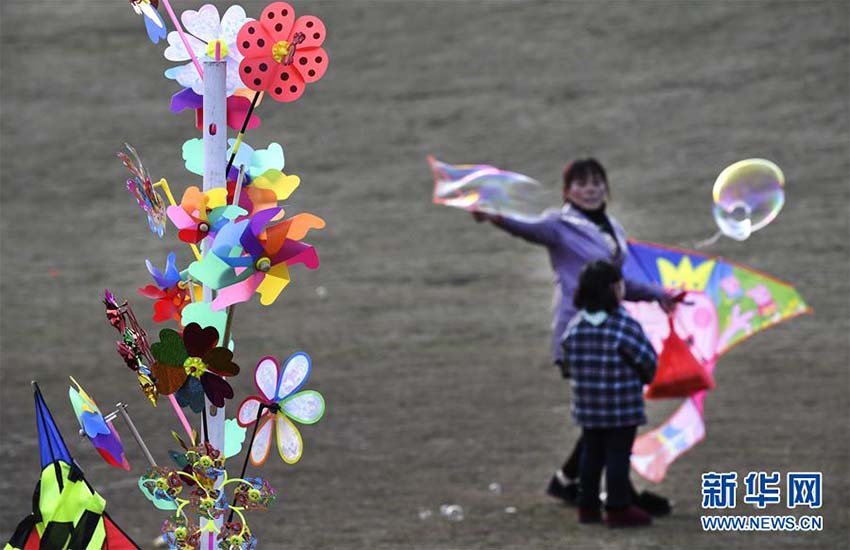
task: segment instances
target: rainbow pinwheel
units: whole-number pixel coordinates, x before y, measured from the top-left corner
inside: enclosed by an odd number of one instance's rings
[[[237,413],[238,424],[245,427],[257,424],[250,450],[250,460],[255,465],[263,464],[270,453],[274,431],[277,435],[277,445],[280,456],[287,464],[293,464],[299,461],[303,452],[303,443],[300,433],[293,420],[302,424],[314,424],[322,418],[325,408],[324,400],[321,394],[314,390],[299,391],[306,382],[311,370],[311,361],[307,353],[299,352],[292,355],[287,361],[282,371],[276,357],[266,357],[260,360],[255,371],[255,383],[260,395],[248,397],[241,403]]]
[[[111,422],[107,422],[96,403],[73,377],[69,378],[77,388],[69,387],[69,397],[82,432],[108,464],[118,468],[122,468],[129,471],[130,466],[124,454],[124,449],[120,437]]]
[[[284,210],[279,208],[271,208],[257,213],[248,220],[235,223],[223,228],[213,243],[213,254],[207,254],[203,260],[194,262],[189,266],[189,274],[220,292],[212,304],[213,310],[249,300],[255,291],[260,294],[260,304],[271,305],[290,281],[289,266],[302,263],[310,269],[316,269],[320,262],[313,246],[299,242],[310,229],[324,227],[324,222],[319,218],[309,214],[302,214],[273,225],[267,225]]]
[[[307,83],[313,83],[322,78],[328,68],[328,55],[321,46],[326,38],[325,26],[318,17],[308,15],[295,18],[295,11],[290,4],[283,2],[273,2],[264,9],[259,20],[245,23],[239,31],[236,42],[240,52],[244,55],[239,67],[241,79],[249,89],[268,92],[275,100],[283,102],[295,101],[303,94]]]
[[[300,184],[300,178],[296,175],[287,175],[280,170],[272,168],[266,170],[259,175],[252,178],[248,183],[243,185],[239,198],[239,206],[248,211],[253,215],[263,210],[277,207],[279,201],[286,200]],[[227,186],[228,193],[227,198],[228,202],[233,202],[235,198],[236,181],[228,181]],[[283,211],[271,220],[276,221],[283,217]],[[324,226],[323,222],[315,228],[320,228]]]
[[[151,231],[162,239],[165,228],[165,217],[166,207],[162,199],[156,191],[149,175],[135,149],[125,142],[125,146],[132,155],[132,159],[122,152],[118,152],[117,156],[121,159],[126,168],[130,171],[133,177],[127,180],[127,188],[136,199],[140,208],[146,213]]]
[[[217,407],[223,407],[226,399],[233,398],[233,389],[223,377],[230,377],[239,374],[239,366],[232,362],[233,353],[227,348],[218,346],[219,334],[215,328],[211,327],[202,328],[198,323],[190,323],[185,327],[182,335],[171,329],[163,329],[160,333],[160,341],[151,346],[151,352],[156,361],[153,365],[152,370],[156,378],[156,386],[159,392],[164,395],[174,394],[181,406],[188,406],[196,413],[204,410],[204,395]]]
[[[200,191],[197,186],[190,186],[185,191],[180,204],[168,207],[167,212],[169,218],[179,230],[178,237],[181,241],[192,244],[197,244],[209,235],[214,233],[230,220],[248,213],[237,206],[226,204],[226,189],[222,188],[214,189],[205,193]]]
[[[139,294],[155,300],[153,308],[154,309],[153,320],[158,323],[170,320],[181,321],[181,314],[184,307],[193,301],[192,288],[187,281],[184,281],[176,267],[176,256],[172,251],[167,258],[166,268],[164,273],[146,259],[146,265],[156,284],[138,288]],[[200,301],[202,297],[202,289],[195,286],[195,300]]]

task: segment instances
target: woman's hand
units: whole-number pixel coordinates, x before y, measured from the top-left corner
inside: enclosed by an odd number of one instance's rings
[[[659,305],[665,313],[672,314],[675,310],[678,304],[682,302],[686,295],[686,292],[676,292],[674,295],[665,291],[656,299]]]
[[[471,213],[474,220],[479,223],[486,221],[493,223],[498,222],[501,217],[497,215],[488,213],[482,211],[473,210]]]

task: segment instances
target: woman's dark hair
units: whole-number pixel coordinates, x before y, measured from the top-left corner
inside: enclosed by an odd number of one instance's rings
[[[591,156],[585,159],[578,159],[568,164],[563,171],[563,185],[565,189],[569,188],[573,181],[585,181],[594,176],[601,178],[608,188],[608,181],[606,171],[600,162]]]
[[[579,285],[574,296],[574,304],[577,308],[592,312],[603,310],[609,313],[614,312],[620,305],[612,285],[623,279],[621,271],[617,266],[602,260],[597,260],[586,264],[579,275]]]

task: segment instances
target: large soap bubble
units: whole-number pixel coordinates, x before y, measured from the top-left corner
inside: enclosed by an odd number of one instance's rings
[[[754,232],[768,225],[778,214],[784,203],[784,188],[785,180],[782,170],[775,164],[767,159],[745,159],[730,165],[722,171],[715,182],[713,189],[713,212],[716,223],[723,234],[738,241],[746,240]]]
[[[544,186],[540,182],[522,174],[507,171],[488,165],[453,165],[439,161],[433,157],[428,157],[435,183],[433,198],[434,203],[472,211],[486,212],[526,221],[538,219],[546,209],[552,206],[555,198],[551,190]]]

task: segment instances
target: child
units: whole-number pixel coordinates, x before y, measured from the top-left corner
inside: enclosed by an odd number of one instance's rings
[[[651,524],[651,516],[634,504],[629,478],[630,456],[638,425],[645,424],[643,385],[651,382],[656,370],[656,354],[641,327],[620,305],[625,293],[625,286],[620,268],[601,260],[588,263],[581,271],[574,301],[578,312],[566,329],[563,340],[565,364],[572,378],[572,412],[575,422],[582,427],[583,448],[580,461],[580,488],[578,516],[581,523],[601,522],[599,491],[601,472],[605,468],[607,489],[606,520],[610,527],[631,527]]]

